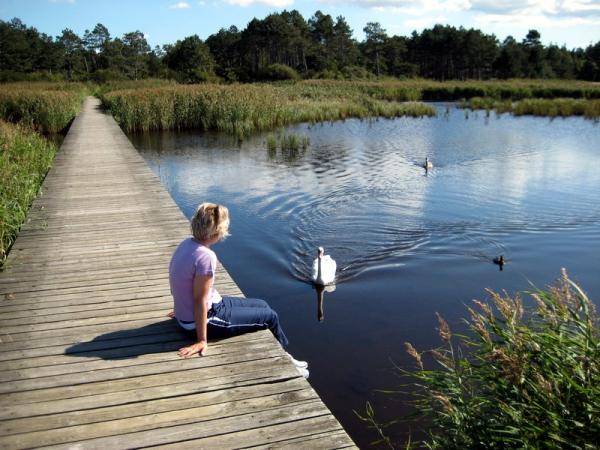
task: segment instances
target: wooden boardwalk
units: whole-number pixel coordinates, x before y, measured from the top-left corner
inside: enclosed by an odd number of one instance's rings
[[[166,317],[172,306],[168,283],[168,262],[175,247],[189,232],[188,222],[109,114],[102,113],[97,99],[88,98],[69,132],[44,183],[41,196],[35,200],[26,222],[9,256],[7,269],[0,275],[0,449],[41,447],[109,449],[154,446],[193,448],[345,448],[355,446],[306,380],[301,377],[268,330],[211,343],[208,355],[183,360],[175,352],[186,343],[173,321]],[[221,266],[217,286],[222,295],[242,295],[239,289]]]

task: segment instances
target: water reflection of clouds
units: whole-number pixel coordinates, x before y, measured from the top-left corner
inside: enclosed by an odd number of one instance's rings
[[[441,216],[458,222],[462,220],[499,227],[519,223],[536,228],[553,221],[561,222],[565,209],[571,210],[566,219],[571,222],[576,221],[577,217],[588,213],[593,204],[589,202],[589,186],[597,186],[600,182],[600,175],[587,164],[577,163],[586,158],[592,145],[593,134],[589,124],[582,124],[583,120],[551,122],[545,119],[526,117],[517,118],[505,117],[490,121],[474,118],[466,121],[453,111],[448,122],[431,129],[438,166],[435,182],[429,186],[426,218],[433,222],[439,221]],[[572,126],[582,129],[583,135],[573,134]],[[596,154],[590,162],[597,167],[598,159]],[[567,205],[561,205],[562,195]]]
[[[151,143],[158,150],[148,159],[160,161],[161,175],[175,198],[183,199],[190,210],[201,200],[221,201],[243,209],[258,231],[270,235],[287,235],[292,244],[280,249],[279,260],[288,261],[287,250],[292,252],[291,272],[299,277],[308,272],[306,265],[316,246],[322,243],[331,247],[342,267],[350,267],[349,277],[368,266],[390,264],[433,240],[477,231],[482,237],[500,228],[540,227],[549,221],[561,221],[561,214],[575,224],[592,196],[586,186],[600,184],[597,155],[587,164],[577,164],[582,157],[590,154],[590,124],[573,123],[581,134],[572,135],[568,121],[549,122],[542,119],[502,117],[488,120],[481,114],[472,114],[467,121],[462,110],[451,110],[432,119],[403,118],[370,122],[355,120],[312,127],[297,124],[287,131],[310,136],[310,147],[293,155],[267,151],[266,134],[256,136],[242,143],[214,134],[166,134]],[[428,177],[420,166],[427,155],[433,159],[434,169]],[[557,204],[556,199],[570,194],[574,197],[566,208]]]

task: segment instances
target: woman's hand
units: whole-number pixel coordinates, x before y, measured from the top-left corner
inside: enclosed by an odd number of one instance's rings
[[[167,314],[167,317],[174,318],[175,318],[175,314],[173,310],[171,311]]]
[[[196,354],[203,356],[205,355],[205,352],[208,346],[206,341],[202,341],[180,349],[179,348],[178,355],[182,357],[187,358]]]

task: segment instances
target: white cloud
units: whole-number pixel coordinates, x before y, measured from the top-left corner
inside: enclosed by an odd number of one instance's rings
[[[187,9],[191,8],[191,6],[188,2],[184,1],[180,1],[176,3],[169,6],[169,9]]]
[[[370,9],[387,10],[401,10],[420,11],[424,13],[432,11],[469,11],[494,14],[510,15],[526,11],[531,12],[535,11],[540,13],[552,15],[559,14],[600,15],[600,0],[319,0],[324,3],[334,3],[357,6]],[[251,2],[253,0],[240,0]]]
[[[600,0],[527,0],[523,1],[511,0],[472,0],[471,9],[476,12],[504,15],[526,14],[530,15],[539,14],[551,16],[581,16],[600,15]]]
[[[350,0],[346,1],[334,0],[320,0],[326,2],[357,6],[382,12],[390,12],[414,15],[423,15],[427,13],[444,11],[445,12],[456,12],[468,10],[471,4],[470,0]]]
[[[269,6],[278,7],[284,7],[292,5],[294,2],[294,0],[225,0],[228,4],[246,7],[255,4],[261,4]]]
[[[207,1],[201,0],[199,2],[198,0],[198,5],[202,6],[206,6],[207,3],[205,2]]]
[[[444,24],[448,23],[448,18],[444,16],[439,16],[435,17],[427,17],[404,20],[404,24],[408,27],[412,29],[421,29],[433,26],[437,24]]]
[[[472,9],[475,13],[475,21],[482,25],[490,25],[494,24],[507,25],[526,28],[537,27],[558,27],[565,28],[589,24],[593,25],[600,24],[600,0],[530,0],[519,2],[510,0],[506,1],[474,0]]]
[[[470,14],[475,22],[480,25],[487,25],[494,24],[519,27],[574,27],[580,25],[593,25],[600,24],[600,0],[343,0],[319,0],[322,2],[335,3],[360,7],[376,11],[412,16],[403,22],[409,28],[421,28],[448,21],[445,15],[455,13],[463,13]]]
[[[479,16],[475,18],[476,22],[482,26],[493,25],[500,25],[511,26],[526,29],[548,27],[570,28],[582,25],[600,25],[600,18],[595,19],[591,18],[575,17],[552,17],[542,14],[533,14],[529,13],[527,14],[511,16],[507,15],[489,14]]]

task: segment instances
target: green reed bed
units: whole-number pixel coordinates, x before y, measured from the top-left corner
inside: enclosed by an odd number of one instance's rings
[[[497,81],[450,81],[442,82],[420,79],[409,80],[359,81],[311,80],[302,84],[318,87],[326,87],[331,90],[354,91],[360,91],[373,98],[391,101],[453,101],[481,97],[497,99],[510,99],[517,100],[531,98],[544,98],[548,99],[559,98],[600,99],[600,83],[578,81],[552,80],[526,80],[520,79]]]
[[[23,124],[43,133],[57,133],[65,129],[77,114],[87,91],[85,85],[76,83],[69,84],[65,83],[15,83],[2,85],[0,92],[0,119]]]
[[[598,120],[600,117],[600,100],[590,100],[566,98],[552,99],[527,99],[514,102],[510,100],[499,100],[477,97],[463,103],[462,107],[474,110],[482,109],[487,111],[494,110],[499,113],[511,113],[515,115],[529,115],[551,117],[558,117],[581,116],[591,119]]]
[[[101,98],[120,125],[127,131],[194,128],[204,130],[216,130],[243,137],[257,131],[271,129],[293,123],[337,120],[353,117],[394,117],[408,115],[416,117],[435,115],[435,109],[428,105],[412,102],[399,102],[376,99],[356,89],[332,89],[328,87],[299,83],[291,84],[216,85],[212,84],[119,90],[106,93]]]
[[[17,235],[21,225],[24,221],[30,205],[35,197],[56,153],[56,145],[42,137],[34,131],[23,125],[10,124],[0,120],[0,172],[2,176],[2,182],[0,186],[0,269],[4,263],[9,250]]]
[[[407,342],[406,347],[416,364],[416,372],[399,368],[400,375],[411,385],[417,419],[429,424],[428,438],[417,445],[435,449],[598,449],[600,433],[600,328],[594,305],[578,285],[569,279],[564,269],[561,279],[549,289],[530,291],[531,302],[525,302],[518,296],[514,297],[489,291],[489,302],[474,301],[473,307],[469,308],[468,335],[453,334],[445,320],[438,315],[441,347],[430,351],[420,352]],[[369,407],[365,419],[376,427],[385,440],[385,430],[373,420],[374,414]]]
[[[310,144],[310,138],[307,136],[301,136],[291,133],[293,134],[282,134],[278,136],[270,135],[267,138],[266,145],[267,143],[267,149],[271,152],[276,151],[278,147],[283,151],[298,151],[299,149],[306,150]]]
[[[159,79],[148,78],[150,79],[130,80],[113,80],[103,83],[94,85],[93,90],[93,94],[99,97],[101,97],[111,91],[133,89],[147,88],[172,87],[177,85],[177,82],[173,80]]]

